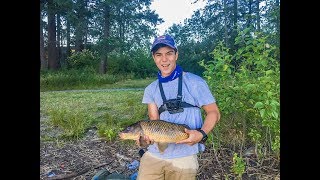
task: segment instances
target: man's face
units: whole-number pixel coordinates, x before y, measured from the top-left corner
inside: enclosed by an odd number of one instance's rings
[[[162,77],[166,77],[170,75],[172,71],[176,68],[176,62],[178,58],[178,52],[175,52],[173,48],[166,46],[167,47],[163,47],[159,48],[155,53],[154,51],[153,55],[152,55],[156,65],[161,72]]]

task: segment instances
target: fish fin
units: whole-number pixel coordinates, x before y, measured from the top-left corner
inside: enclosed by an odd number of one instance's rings
[[[150,146],[149,145],[146,140],[144,140],[143,136],[140,136],[139,141],[139,146],[143,148]]]
[[[168,143],[164,143],[158,142],[157,145],[160,152],[162,154],[168,146]]]
[[[190,130],[191,129],[188,125],[184,124],[180,124],[183,126],[187,129]]]

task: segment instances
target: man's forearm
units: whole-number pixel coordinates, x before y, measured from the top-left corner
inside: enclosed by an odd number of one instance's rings
[[[218,121],[219,121],[220,117],[220,113],[216,110],[212,111],[211,111],[207,113],[204,123],[201,129],[206,132],[207,135],[210,131],[212,131]]]
[[[159,120],[160,116],[159,118],[159,114],[157,106],[155,103],[152,103],[148,104],[148,115],[150,120]]]

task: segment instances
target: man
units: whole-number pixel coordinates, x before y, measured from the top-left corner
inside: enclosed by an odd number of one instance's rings
[[[214,127],[221,117],[215,99],[211,93],[207,84],[201,77],[189,72],[184,72],[180,66],[176,64],[178,57],[178,50],[172,37],[168,35],[164,35],[156,38],[153,43],[151,50],[154,61],[159,70],[158,75],[158,79],[146,87],[142,102],[148,105],[148,115],[150,120],[164,120],[170,122],[188,125],[191,130],[185,128],[185,132],[189,134],[189,138],[176,143],[170,143],[164,152],[160,152],[156,144],[149,145],[148,150],[141,158],[138,176],[138,180],[172,179],[176,180],[179,179],[183,180],[196,179],[197,171],[199,167],[197,157],[197,153],[204,150],[204,144],[199,142],[205,140],[208,134]],[[203,108],[206,114],[204,122],[201,115],[201,108]],[[153,142],[147,137],[145,137],[148,143]]]

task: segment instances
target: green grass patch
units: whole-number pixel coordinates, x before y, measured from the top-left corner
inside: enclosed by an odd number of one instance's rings
[[[155,78],[135,79],[134,80],[133,75],[124,75],[102,74],[97,73],[87,70],[78,70],[73,69],[69,70],[63,70],[55,72],[47,71],[40,73],[40,91],[42,92],[46,91],[63,90],[68,90],[91,89],[100,89],[121,88],[143,88],[155,80]]]
[[[56,109],[54,109],[49,111],[48,112],[52,126],[58,127],[63,130],[63,132],[62,137],[68,139],[79,139],[83,135],[85,131],[90,125],[93,119],[89,117],[90,115],[80,111],[71,111],[68,109],[64,109],[60,110]]]
[[[40,108],[42,116],[48,117],[48,125],[53,128],[57,128],[61,130],[62,134],[58,136],[59,138],[70,139],[77,139],[82,137],[89,128],[94,127],[98,127],[98,134],[102,137],[104,137],[109,140],[112,140],[117,137],[118,132],[127,125],[142,119],[147,119],[147,106],[141,103],[143,94],[143,90],[129,90],[127,91],[96,91],[76,92],[64,91],[40,92]],[[49,127],[46,131],[50,131]],[[44,137],[42,138],[46,139],[48,138]]]
[[[147,78],[143,79],[129,79],[121,81],[119,81],[113,84],[112,86],[108,85],[107,85],[103,87],[110,88],[144,88],[152,82],[156,80],[156,78]]]

